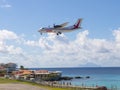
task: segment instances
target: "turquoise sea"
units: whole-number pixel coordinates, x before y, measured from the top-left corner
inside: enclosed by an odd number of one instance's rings
[[[87,77],[85,76],[90,76],[90,78],[89,79],[85,78],[79,79],[73,79],[69,81],[64,81],[66,82],[70,82],[75,85],[92,86],[106,86],[108,88],[117,88],[114,90],[120,90],[120,67],[87,67],[83,68],[79,67],[81,68],[31,68],[35,70],[36,70],[40,69],[38,70],[42,70],[57,71],[62,71],[62,76],[71,76],[73,77],[78,76]]]

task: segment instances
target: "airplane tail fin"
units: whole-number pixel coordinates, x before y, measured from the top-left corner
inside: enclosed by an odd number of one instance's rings
[[[80,25],[81,27],[82,18],[81,18],[79,19],[78,19],[76,23],[74,25],[74,29],[81,28]]]

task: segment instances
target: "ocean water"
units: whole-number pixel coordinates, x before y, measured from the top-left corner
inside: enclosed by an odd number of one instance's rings
[[[36,70],[42,70],[57,71],[62,71],[62,76],[73,76],[71,77],[80,76],[85,78],[79,79],[74,79],[67,81],[64,82],[70,82],[74,85],[91,86],[106,86],[108,88],[118,88],[115,90],[120,90],[120,67],[89,67],[83,68],[79,67],[81,68],[32,68],[33,71],[33,69]],[[87,79],[87,78],[84,77],[89,76],[91,77]]]

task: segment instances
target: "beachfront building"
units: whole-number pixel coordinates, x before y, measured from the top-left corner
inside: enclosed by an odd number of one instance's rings
[[[11,72],[16,70],[17,65],[15,63],[11,63],[3,64],[5,63],[0,63],[0,70],[1,68],[6,70],[11,73]]]
[[[12,78],[16,79],[25,80],[31,75],[33,74],[33,72],[29,70],[20,70],[16,71],[13,71],[12,74]]]
[[[17,79],[28,80],[35,80],[44,81],[48,81],[59,80],[61,76],[61,72],[57,71],[53,71],[43,70],[37,70],[33,71],[29,70],[19,70],[17,71],[13,71],[13,78]]]
[[[2,66],[0,66],[0,77],[3,77],[4,76],[6,72],[6,68]]]
[[[54,71],[42,70],[38,70],[34,72],[35,80],[39,80],[52,81],[59,80],[60,79],[62,74],[61,73],[60,71]]]
[[[17,66],[15,63],[7,63],[6,65],[5,63],[6,70],[7,68],[7,73],[12,73],[12,71],[15,71]]]
[[[2,66],[0,66],[0,71],[3,71],[7,69]]]
[[[17,66],[15,63],[11,63],[3,64],[5,63],[0,63],[0,76],[10,77],[9,76],[11,75],[12,71],[15,71]]]

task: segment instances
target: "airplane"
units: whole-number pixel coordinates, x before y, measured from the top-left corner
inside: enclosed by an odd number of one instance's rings
[[[64,24],[57,25],[53,25],[53,27],[46,27],[42,28],[39,30],[37,31],[41,33],[42,36],[42,33],[56,33],[57,35],[61,34],[65,32],[69,32],[79,29],[81,29],[81,24],[82,18],[80,18],[80,20],[79,18],[75,24],[71,26],[65,27],[68,23],[69,22],[62,23]]]

